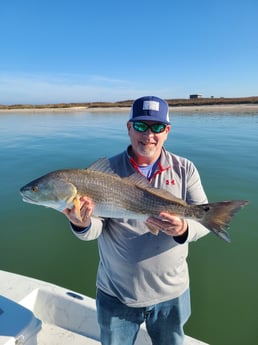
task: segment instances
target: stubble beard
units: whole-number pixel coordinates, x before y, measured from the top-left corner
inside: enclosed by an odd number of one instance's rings
[[[156,152],[156,146],[154,145],[144,145],[140,144],[138,147],[138,153],[143,157],[150,158],[154,156]]]

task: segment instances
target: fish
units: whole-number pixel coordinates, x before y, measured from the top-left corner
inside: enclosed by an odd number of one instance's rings
[[[160,220],[159,213],[166,212],[187,219],[194,219],[223,240],[230,242],[230,237],[227,231],[234,215],[249,202],[246,200],[233,200],[208,203],[199,205],[189,204],[165,190],[151,186],[148,180],[137,172],[127,177],[122,178],[115,173],[111,167],[109,159],[101,158],[85,169],[70,169],[56,170],[48,173],[32,181],[19,189],[25,203],[26,202],[51,208],[61,212],[67,208],[71,210],[74,206],[78,219],[80,219],[80,197],[86,196],[92,200],[94,205],[93,216],[103,218],[122,218],[139,220],[145,222],[151,232],[157,235],[161,229],[160,226],[146,223],[148,218]]]

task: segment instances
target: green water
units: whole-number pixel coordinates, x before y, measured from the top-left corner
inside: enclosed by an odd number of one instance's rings
[[[186,327],[187,334],[214,345],[258,345],[258,332],[256,328],[258,317],[258,271],[256,266],[258,261],[258,229],[256,216],[258,212],[258,113],[177,113],[172,117],[172,131],[166,145],[167,149],[193,160],[200,172],[204,186],[210,201],[234,199],[248,199],[251,203],[236,216],[231,224],[230,235],[232,240],[231,244],[226,243],[211,234],[203,239],[190,245],[189,262],[191,280],[192,316]],[[123,150],[129,142],[126,129],[127,113],[51,113],[0,113],[0,153],[1,167],[0,172],[1,202],[0,257],[0,269],[22,274],[45,280],[94,297],[95,293],[95,280],[98,261],[98,253],[96,243],[79,241],[70,231],[68,223],[62,214],[50,209],[23,203],[18,191],[21,186],[33,179],[51,170],[76,167],[83,168],[98,158],[112,155]]]

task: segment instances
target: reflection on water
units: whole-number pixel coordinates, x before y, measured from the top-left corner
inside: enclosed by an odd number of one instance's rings
[[[258,158],[258,114],[220,114],[177,113],[172,116],[172,131],[165,147],[177,154],[185,156],[194,161],[200,172],[204,186],[210,201],[230,199],[247,199],[252,202],[234,218],[229,232],[232,240],[231,244],[225,243],[214,236],[210,236],[190,245],[189,263],[191,278],[192,305],[193,313],[186,329],[187,333],[215,345],[257,344],[258,340],[256,329],[258,302],[256,296],[258,288],[258,276],[256,266],[258,258],[258,230],[256,216],[258,209],[257,184]],[[95,278],[98,262],[96,242],[81,242],[71,234],[67,221],[63,215],[53,210],[23,203],[18,192],[20,187],[29,181],[51,170],[66,168],[85,167],[98,158],[112,155],[124,149],[128,143],[126,124],[128,113],[46,113],[33,114],[19,113],[0,114],[1,207],[0,257],[1,269],[24,274],[52,282],[91,296],[95,297]]]

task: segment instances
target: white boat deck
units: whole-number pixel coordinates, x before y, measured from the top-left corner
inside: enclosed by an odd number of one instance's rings
[[[95,300],[91,298],[49,283],[0,270],[0,279],[1,283],[0,290],[0,297],[6,298],[17,303],[21,307],[32,315],[34,324],[38,327],[37,333],[30,337],[25,334],[24,326],[19,332],[16,330],[19,320],[15,320],[16,324],[13,329],[8,323],[8,333],[1,325],[1,318],[4,320],[9,311],[5,310],[5,305],[1,306],[1,298],[0,301],[0,345],[22,344],[27,345],[71,345],[95,345],[100,344],[99,339],[99,331],[96,314]],[[151,345],[150,339],[143,324],[136,340],[136,345]],[[193,338],[186,336],[185,341],[185,345],[207,345],[207,344]],[[16,319],[18,314],[16,313]]]

